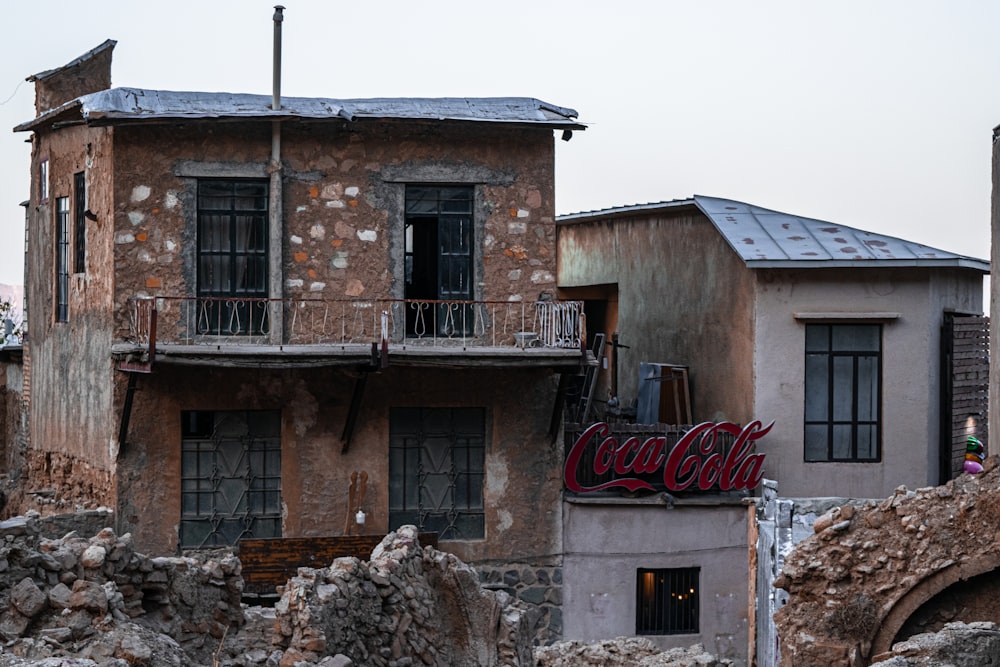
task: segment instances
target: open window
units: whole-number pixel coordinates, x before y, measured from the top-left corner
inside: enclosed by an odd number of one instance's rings
[[[470,303],[473,298],[473,188],[464,186],[407,186],[405,198],[405,270],[406,330],[409,337],[467,335],[474,331],[474,312]]]

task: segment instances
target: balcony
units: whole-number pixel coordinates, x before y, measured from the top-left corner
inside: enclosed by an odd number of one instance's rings
[[[458,363],[468,365],[578,365],[585,342],[585,321],[582,301],[507,302],[503,301],[442,301],[390,299],[361,299],[347,300],[190,297],[162,296],[134,297],[127,302],[127,338],[113,347],[116,354],[154,352],[158,360],[171,359],[180,363],[210,363],[227,359],[232,366],[350,364],[362,361],[434,365]]]

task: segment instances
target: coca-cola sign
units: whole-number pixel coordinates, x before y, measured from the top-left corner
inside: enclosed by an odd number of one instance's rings
[[[722,491],[755,489],[762,481],[764,454],[754,452],[754,443],[771,431],[774,421],[765,426],[759,420],[742,427],[730,422],[705,422],[689,429],[668,452],[667,438],[661,434],[643,439],[633,436],[620,439],[613,436],[611,426],[604,422],[594,423],[579,435],[567,454],[564,471],[565,486],[570,492],[585,493],[619,487],[632,491],[657,489],[649,481],[639,478],[662,470],[663,484],[667,490],[678,492],[694,487],[704,492],[716,488]],[[593,460],[593,471],[597,478],[612,472],[614,479],[588,486],[578,475],[581,463],[590,452]],[[727,451],[720,451],[719,440],[722,433],[736,437]]]

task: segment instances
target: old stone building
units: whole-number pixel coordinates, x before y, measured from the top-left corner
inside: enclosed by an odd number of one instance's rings
[[[111,40],[62,68],[35,75],[37,116],[15,129],[31,134],[32,150],[26,292],[31,314],[26,370],[32,389],[24,468],[31,487],[52,489],[62,504],[103,504],[116,509],[116,529],[151,554],[235,543],[248,538],[381,534],[407,523],[437,534],[443,547],[546,608],[559,598],[561,538],[557,393],[561,374],[577,374],[585,359],[580,303],[555,300],[554,141],[583,129],[574,111],[530,98],[337,100],[257,95],[110,88]],[[561,623],[554,613],[545,626],[556,636]]]

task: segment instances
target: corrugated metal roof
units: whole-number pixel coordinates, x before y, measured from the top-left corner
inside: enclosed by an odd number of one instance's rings
[[[162,119],[236,118],[297,118],[354,120],[360,118],[482,122],[527,125],[565,129],[586,129],[576,119],[577,111],[532,98],[511,97],[489,98],[395,98],[347,99],[282,97],[280,110],[271,110],[272,96],[228,93],[162,91],[131,88],[113,88],[80,97],[16,127],[15,131],[33,130],[58,114],[64,114],[78,106],[83,120],[93,123],[102,123]]]
[[[737,201],[696,195],[692,199],[626,206],[560,216],[557,222],[572,223],[605,217],[620,217],[666,209],[694,206],[707,216],[746,265],[753,268],[784,267],[800,268],[869,265],[898,266],[958,266],[989,273],[989,262],[894,237],[861,230],[839,224],[783,213]]]

